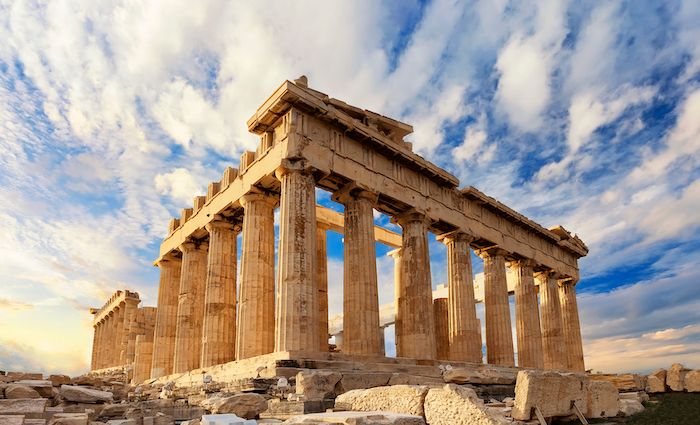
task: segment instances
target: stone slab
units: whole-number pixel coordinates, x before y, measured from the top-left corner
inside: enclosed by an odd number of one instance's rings
[[[76,402],[90,403],[107,402],[113,402],[113,394],[110,392],[92,389],[84,387],[68,385],[62,385],[60,388],[60,396],[65,400]]]
[[[15,382],[15,384],[22,385],[29,387],[33,389],[39,393],[41,397],[46,398],[51,398],[53,395],[53,383],[49,380],[22,380]]]
[[[510,419],[505,417],[505,410],[492,407],[487,407],[472,389],[449,383],[442,388],[434,388],[429,390],[425,398],[424,409],[426,421],[431,425],[498,425],[511,423]]]
[[[301,416],[297,416],[286,421],[285,424],[323,424],[346,425],[426,425],[425,421],[422,416],[391,413],[393,412],[372,411],[368,412],[330,412],[310,414]]]
[[[547,371],[525,370],[518,373],[515,394],[515,401],[512,413],[513,418],[519,420],[528,420],[532,418],[532,409],[537,406],[545,417],[559,417],[573,415],[572,403],[573,401],[585,415],[587,400],[587,378],[584,374],[562,373]]]
[[[29,414],[42,414],[45,410],[48,399],[2,399],[0,402],[0,415]]]
[[[203,415],[201,419],[201,425],[256,425],[257,422],[254,420],[249,420],[239,417],[234,414],[217,414],[213,415]]]
[[[25,421],[25,417],[22,415],[0,415],[0,425],[23,425]]]
[[[412,415],[423,416],[423,402],[429,388],[425,386],[398,385],[396,386],[390,386],[353,390],[340,395],[336,399],[335,407],[339,410],[368,411],[384,411]]]

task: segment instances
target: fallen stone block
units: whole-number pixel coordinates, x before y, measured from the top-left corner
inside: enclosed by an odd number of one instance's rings
[[[454,384],[449,384],[441,388],[434,388],[429,390],[424,401],[424,412],[427,423],[431,425],[497,425],[511,423],[510,419],[506,417],[503,410],[485,406],[483,401],[476,394],[473,389],[458,386]]]
[[[336,399],[335,408],[342,410],[365,411],[382,411],[412,415],[423,416],[423,403],[429,388],[425,386],[397,385],[395,386],[376,387],[374,388],[353,390],[340,395]]]
[[[639,413],[644,411],[644,407],[641,402],[637,400],[629,399],[619,399],[619,410],[622,415],[626,417]]]
[[[84,413],[57,413],[52,416],[47,425],[88,425],[88,415]]]
[[[213,414],[234,414],[247,419],[252,419],[258,416],[259,414],[267,409],[267,398],[259,394],[251,393],[244,393],[228,396],[222,396],[212,397],[202,402],[201,407],[209,411]]]
[[[607,381],[611,382],[615,385],[619,392],[642,391],[646,389],[646,377],[638,374],[592,374],[588,376],[589,380],[600,381]]]
[[[25,418],[24,425],[46,425],[46,419],[29,419]]]
[[[376,411],[372,412],[333,412],[317,413],[294,417],[284,422],[286,424],[323,424],[346,425],[425,425],[426,423],[423,417],[414,415],[400,414],[389,412]]]
[[[43,380],[43,374],[39,373],[12,372],[6,372],[6,376],[10,381],[29,380]]]
[[[453,368],[443,373],[443,379],[446,383],[467,384],[516,384],[517,370],[510,371],[494,369]]]
[[[512,418],[519,420],[528,420],[532,418],[532,412],[535,407],[539,408],[544,417],[554,417],[569,416],[575,413],[571,404],[573,401],[585,415],[587,400],[587,380],[585,374],[561,373],[551,371],[525,370],[518,373],[515,391],[515,402],[512,411]]]
[[[684,384],[686,391],[691,392],[700,392],[700,370],[694,370],[687,373],[684,378]]]
[[[18,385],[23,385],[31,388],[35,390],[41,397],[46,398],[51,398],[53,395],[53,386],[51,381],[45,380],[22,380],[14,383]]]
[[[41,414],[45,411],[48,399],[2,399],[0,402],[0,415],[33,414]]]
[[[328,409],[333,408],[334,403],[333,400],[310,400],[292,401],[282,400],[274,398],[269,400],[265,412],[261,412],[261,417],[268,418],[289,418],[293,416],[301,415],[309,413],[317,413],[326,411]]]
[[[685,376],[689,370],[685,368],[682,364],[674,363],[667,372],[666,379],[666,384],[670,389],[672,391],[684,391],[684,382]]]
[[[215,414],[213,415],[203,415],[201,419],[201,425],[256,425],[256,421],[248,419],[241,418],[234,414]]]
[[[587,401],[587,418],[598,418],[613,417],[618,414],[618,410],[619,394],[616,388],[611,382],[605,381],[589,381],[587,390],[588,394]]]
[[[642,403],[649,401],[649,397],[647,393],[643,391],[637,391],[633,392],[625,392],[619,393],[619,398],[621,399],[625,399],[636,400]]]
[[[336,384],[341,380],[342,376],[340,373],[327,371],[302,371],[296,374],[296,394],[304,394],[307,400],[320,400],[334,397]]]
[[[86,403],[113,402],[113,394],[110,392],[86,388],[85,387],[66,385],[62,385],[60,391],[60,396],[65,400]]]
[[[5,389],[5,399],[24,399],[43,398],[37,391],[30,387],[23,385],[13,384],[9,384]]]
[[[48,379],[52,384],[54,386],[60,387],[62,385],[71,383],[71,379],[69,376],[65,375],[50,375]]]
[[[348,372],[342,374],[342,377],[335,387],[335,394],[338,395],[354,389],[365,389],[388,385],[389,381],[392,377],[392,373],[379,373],[357,372]],[[298,383],[297,381],[297,393],[298,391]]]
[[[665,387],[667,371],[664,369],[658,369],[647,376],[647,383],[645,391],[649,393],[662,393],[666,391],[666,387]]]
[[[25,417],[22,415],[0,415],[0,425],[24,425]]]
[[[390,380],[389,378],[388,386],[405,385],[422,385],[440,387],[444,385],[444,380],[440,377],[429,377],[419,376],[403,373],[392,373]]]
[[[111,418],[124,417],[127,410],[131,407],[130,404],[106,404],[100,412],[100,416],[106,418]]]

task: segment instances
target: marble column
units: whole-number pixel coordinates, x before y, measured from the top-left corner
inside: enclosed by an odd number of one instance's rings
[[[438,298],[433,301],[433,314],[435,325],[436,359],[443,360],[449,360],[450,352],[449,329],[449,304],[447,298]]]
[[[132,382],[133,385],[137,385],[149,378],[152,361],[153,349],[153,338],[151,334],[149,339],[149,335],[137,335],[135,341],[135,349],[134,364]]]
[[[440,236],[439,239],[447,246],[448,272],[449,346],[450,350],[449,360],[456,361],[478,363],[482,363],[482,344],[480,334],[479,322],[477,318],[474,291],[470,249],[469,245],[473,238],[461,231]]]
[[[316,245],[315,182],[310,170],[303,169],[298,163],[276,169],[276,176],[281,182],[280,209],[278,294],[275,351],[299,351],[316,352],[320,346],[317,271],[316,258]]]
[[[139,300],[128,298],[126,298],[123,305],[124,307],[124,312],[122,328],[121,347],[119,357],[119,365],[125,365],[130,362],[128,348],[131,335],[130,330],[131,332],[132,325],[136,318]]]
[[[235,360],[236,340],[236,303],[237,247],[237,235],[241,227],[220,217],[216,217],[205,226],[209,234],[209,245],[205,293],[204,318],[202,333],[202,340],[201,367],[207,367]]]
[[[343,353],[379,356],[381,352],[381,338],[379,334],[379,310],[376,259],[376,251],[374,233],[373,204],[376,200],[376,195],[362,190],[342,190],[334,195],[334,199],[345,205],[344,226],[344,283],[343,314],[348,320],[343,321],[344,343]]]
[[[111,348],[109,367],[120,365],[120,361],[122,344],[122,340],[124,336],[124,317],[125,303],[121,302],[114,310],[114,318],[113,345]]]
[[[405,311],[405,306],[400,306],[403,301],[401,294],[405,292],[402,284],[401,275],[401,248],[399,248],[386,253],[394,259],[394,287],[395,297],[394,295],[395,309],[396,313],[394,326],[395,334],[396,356],[399,357],[403,357],[402,330],[402,315]]]
[[[559,282],[559,295],[562,313],[562,317],[567,359],[567,369],[576,372],[585,372],[582,342],[576,296],[575,281],[570,279]]]
[[[397,220],[402,229],[401,280],[402,284],[398,315],[401,319],[402,335],[402,356],[417,359],[435,359],[436,353],[435,340],[434,336],[435,332],[432,310],[432,291],[428,244],[428,221],[424,214],[413,211],[401,214]]]
[[[274,350],[275,322],[275,282],[274,209],[277,203],[277,196],[251,193],[243,196],[240,201],[244,209],[240,279],[239,304],[236,349],[236,359],[242,359],[270,353]]]
[[[98,369],[98,358],[99,336],[100,328],[99,323],[93,324],[93,342],[92,347],[91,366],[91,370],[95,370]]]
[[[540,304],[541,316],[541,327],[543,347],[544,368],[550,370],[566,370],[567,366],[564,336],[558,286],[556,273],[548,272],[540,272],[534,275],[539,283]]]
[[[155,378],[172,374],[173,368],[174,352],[177,322],[178,299],[181,274],[182,260],[170,252],[162,258],[158,263],[160,274],[156,320],[150,377]]]
[[[542,369],[544,365],[537,294],[537,290],[535,286],[533,273],[534,261],[527,259],[521,259],[510,262],[510,267],[513,271],[515,276],[515,309],[518,357],[518,367]]]
[[[111,361],[110,357],[112,351],[114,338],[113,329],[113,319],[114,311],[108,313],[103,320],[104,332],[104,337],[105,343],[102,348],[101,362],[100,369],[106,368],[110,365]]]
[[[173,373],[180,373],[195,369],[200,367],[202,338],[202,328],[204,308],[204,292],[207,270],[207,257],[208,243],[202,242],[187,241],[180,246],[182,253],[182,267],[178,301],[177,322],[173,366]]]
[[[327,233],[328,225],[317,223],[316,242],[317,275],[318,283],[319,320],[319,327],[320,343],[319,347],[321,352],[329,352],[329,347],[328,300],[328,286],[327,263]]]
[[[505,262],[506,251],[498,248],[491,248],[478,252],[484,261],[484,295],[487,356],[487,363],[502,366],[514,366],[514,349],[513,344]]]

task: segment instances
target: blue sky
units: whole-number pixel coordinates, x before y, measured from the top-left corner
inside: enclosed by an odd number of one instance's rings
[[[560,224],[578,234],[591,247],[590,255],[580,262],[582,277],[578,289],[587,365],[597,370],[647,370],[679,361],[700,368],[700,242],[700,4],[694,1],[649,2],[489,1],[376,2],[368,0],[331,5],[327,2],[121,2],[0,0],[0,201],[0,368],[79,372],[88,367],[91,336],[89,306],[99,306],[114,290],[126,287],[140,292],[147,305],[155,304],[157,272],[151,265],[169,221],[228,166],[235,166],[241,153],[257,144],[244,125],[252,113],[282,81],[306,74],[312,87],[351,103],[413,124],[411,139],[417,152],[458,176],[462,186],[472,185],[548,227]],[[329,261],[332,308],[341,305],[342,248],[339,236],[332,236]],[[381,299],[391,299],[392,260],[378,250]],[[444,248],[431,241],[433,285],[445,282]]]

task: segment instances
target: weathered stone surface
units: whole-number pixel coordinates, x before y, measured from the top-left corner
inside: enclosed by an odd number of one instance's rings
[[[333,397],[336,385],[340,380],[342,376],[339,372],[317,371],[301,371],[296,376],[296,394],[304,394],[307,400],[319,400]]]
[[[25,420],[23,415],[0,415],[0,425],[23,425]]]
[[[25,385],[9,384],[5,390],[5,398],[10,399],[25,399],[42,398],[38,392],[32,388]]]
[[[467,384],[515,384],[516,382],[517,371],[513,370],[484,369],[454,368],[444,372],[443,378],[446,383]]]
[[[232,413],[246,419],[252,419],[256,417],[267,408],[267,398],[259,394],[251,393],[244,393],[228,396],[223,396],[211,397],[205,400],[201,403],[202,407],[214,414],[228,414]]]
[[[7,372],[6,375],[11,381],[28,380],[42,380],[44,376],[40,373],[13,372],[12,372]]]
[[[694,370],[690,371],[685,375],[684,384],[686,391],[691,392],[700,392],[700,370]]]
[[[618,405],[619,395],[617,389],[611,382],[603,381],[590,381],[588,384],[587,411],[587,417],[592,418],[596,418],[613,417],[617,415],[619,407]]]
[[[633,392],[627,392],[619,393],[619,399],[625,399],[636,400],[642,403],[649,401],[649,396],[643,391],[637,391]]]
[[[635,374],[592,374],[588,376],[590,380],[601,381],[608,381],[613,383],[620,392],[639,391],[644,391],[646,387],[646,376]]]
[[[76,386],[62,385],[60,391],[60,396],[64,399],[70,401],[88,403],[109,402],[113,402],[113,395],[111,392],[103,391]]]
[[[58,374],[59,375],[50,375],[48,379],[54,386],[60,386],[65,384],[69,384],[71,383],[71,379],[70,377],[66,375],[62,375]]]
[[[585,413],[587,397],[586,387],[588,382],[585,375],[569,373],[560,373],[548,371],[525,370],[518,373],[515,394],[515,402],[512,412],[512,418],[520,420],[531,420],[531,411],[536,405],[545,417],[567,416],[574,413],[571,407],[572,400]]]
[[[46,407],[48,399],[4,399],[0,401],[0,415],[5,415],[37,413],[43,413]]]
[[[53,395],[53,386],[51,380],[22,380],[14,383],[18,385],[23,385],[31,388],[35,390],[41,397],[46,398],[51,398]]]
[[[393,386],[378,387],[361,390],[352,390],[341,395],[336,398],[336,409],[344,410],[365,411],[383,411],[413,415],[423,416],[423,403],[428,390],[428,386],[399,385]]]
[[[126,411],[130,408],[130,404],[106,404],[100,413],[100,416],[107,418],[125,417]]]
[[[423,385],[441,387],[445,383],[442,378],[417,376],[404,373],[393,373],[390,378],[388,384],[389,386],[402,385]]]
[[[630,416],[641,412],[645,409],[642,403],[637,400],[627,399],[619,399],[619,409],[620,413],[624,416]]]
[[[47,425],[88,425],[88,415],[84,413],[59,413],[52,416]]]
[[[294,417],[284,422],[286,424],[323,424],[346,425],[426,425],[425,420],[420,416],[378,411],[372,412],[333,412],[317,413]]]
[[[651,393],[662,393],[666,391],[665,385],[667,373],[665,369],[658,369],[647,376],[646,392]]]
[[[388,385],[389,381],[392,377],[392,373],[376,373],[354,372],[350,372],[348,373],[343,373],[342,377],[336,386],[335,391],[336,394],[341,394],[354,389],[365,389]]]
[[[441,388],[434,388],[429,390],[426,396],[424,404],[424,412],[427,423],[431,425],[496,425],[510,423],[501,410],[487,407],[472,389],[458,386],[454,384],[449,384]]]
[[[203,415],[201,421],[197,421],[204,425],[256,425],[256,420],[248,420],[244,418],[241,418],[234,414],[215,414],[213,415]]]
[[[674,363],[667,372],[666,379],[666,384],[670,389],[672,391],[684,391],[684,380],[685,376],[689,370],[685,368],[682,364]]]

